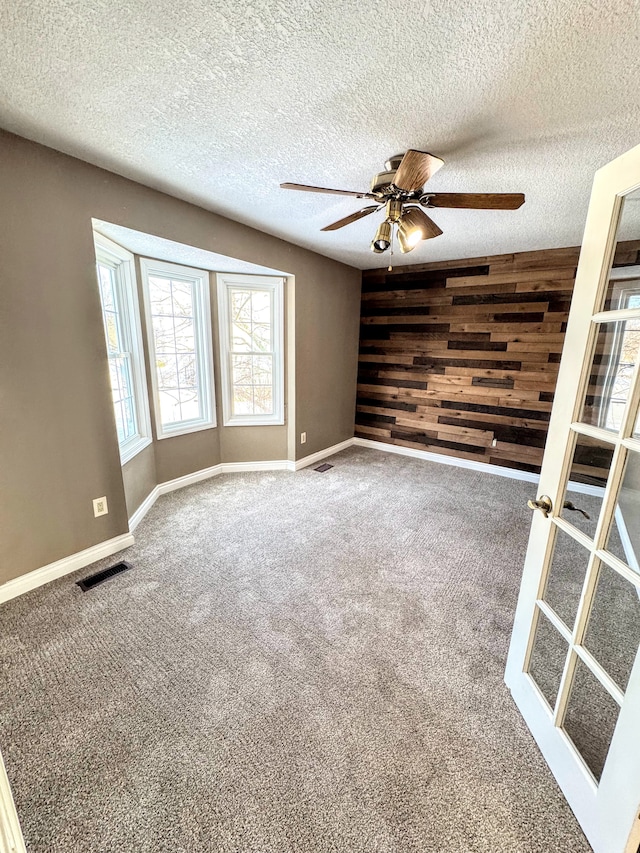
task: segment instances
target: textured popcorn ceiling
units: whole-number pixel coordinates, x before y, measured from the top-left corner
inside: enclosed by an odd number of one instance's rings
[[[374,216],[334,233],[319,233],[322,226],[361,207],[359,200],[286,192],[277,186],[284,180],[363,190],[388,156],[411,147],[428,150],[447,160],[428,188],[445,191],[525,191],[528,201],[518,212],[436,211],[433,216],[445,233],[393,263],[408,263],[575,244],[581,240],[593,171],[640,141],[639,3],[619,0],[474,0],[462,3],[440,0],[377,2],[370,0],[254,0],[217,3],[206,0],[33,0],[4,4],[0,17],[0,126],[359,267],[385,266],[389,255],[375,256],[367,248],[379,217]]]

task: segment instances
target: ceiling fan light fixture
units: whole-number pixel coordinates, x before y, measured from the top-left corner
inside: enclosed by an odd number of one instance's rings
[[[378,227],[376,234],[371,244],[371,250],[375,253],[382,253],[389,249],[391,242],[392,233],[391,230],[391,224],[385,219]]]
[[[399,239],[403,239],[405,244],[409,247],[406,251],[408,251],[416,246],[419,242],[427,237],[423,223],[423,213],[418,209],[409,207],[404,210],[399,222]]]
[[[400,250],[403,254],[412,251],[422,239],[422,235],[420,231],[416,229],[407,233],[401,226],[398,230],[398,242]]]

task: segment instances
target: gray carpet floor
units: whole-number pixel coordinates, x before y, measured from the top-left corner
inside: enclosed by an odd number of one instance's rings
[[[587,853],[590,849],[503,684],[503,674],[530,521],[526,500],[536,491],[531,484],[354,447],[332,458],[330,472],[266,473],[223,476],[162,497],[136,532],[137,543],[125,555],[135,568],[85,594],[73,583],[114,558],[45,586],[5,605],[1,611],[0,661],[3,677],[0,742],[30,853],[498,853]]]

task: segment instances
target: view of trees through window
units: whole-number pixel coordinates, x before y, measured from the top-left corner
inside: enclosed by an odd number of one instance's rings
[[[169,424],[202,418],[201,394],[199,386],[196,351],[196,332],[193,283],[169,278],[154,274],[149,276],[149,302],[156,362],[158,394],[162,424]]]
[[[610,379],[609,398],[606,417],[606,428],[617,431],[620,429],[626,403],[629,395],[634,368],[640,354],[640,319],[631,319],[621,324],[618,341],[617,353],[614,349],[613,369]],[[621,308],[640,308],[640,292],[627,295]]]
[[[121,296],[117,278],[117,267],[99,261],[97,265],[99,288],[103,313],[103,318],[109,363],[109,369],[118,440],[121,445],[137,434],[138,429],[134,396],[131,356],[125,337],[122,313]]]
[[[272,292],[267,290],[231,288],[229,293],[231,322],[230,347],[232,382],[232,415],[271,415],[274,410],[273,385],[273,368],[274,352],[272,320]]]

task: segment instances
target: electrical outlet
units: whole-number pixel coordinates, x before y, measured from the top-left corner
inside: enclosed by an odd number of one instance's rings
[[[496,447],[497,445],[497,439],[494,438],[492,441],[492,447]]]
[[[306,432],[302,432],[300,438],[301,444],[305,444],[307,439],[307,436]]]
[[[108,514],[108,507],[107,500],[106,496],[104,496],[93,500],[94,517],[97,517]]]

